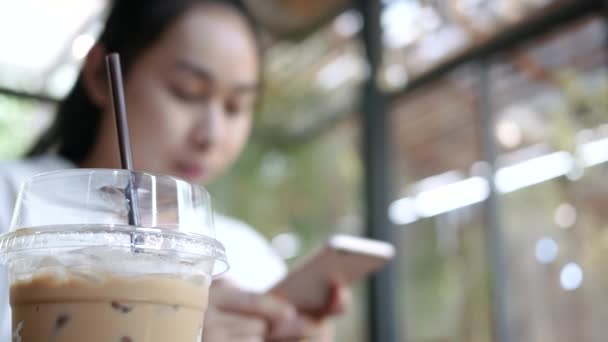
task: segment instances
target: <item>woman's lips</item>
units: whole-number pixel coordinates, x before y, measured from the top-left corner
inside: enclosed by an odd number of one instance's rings
[[[179,175],[184,178],[190,180],[198,180],[205,177],[207,173],[206,168],[200,165],[194,163],[182,162],[178,162],[176,165],[176,169]]]

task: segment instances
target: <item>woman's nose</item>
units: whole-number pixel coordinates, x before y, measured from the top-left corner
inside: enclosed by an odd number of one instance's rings
[[[225,117],[224,112],[224,107],[220,101],[213,101],[208,103],[203,113],[199,116],[194,129],[194,144],[199,149],[207,149],[216,143],[223,134]]]

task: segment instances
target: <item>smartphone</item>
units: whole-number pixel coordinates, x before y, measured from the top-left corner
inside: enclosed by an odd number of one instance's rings
[[[346,235],[334,235],[318,250],[295,265],[281,281],[269,291],[274,294],[286,299],[295,305],[300,311],[313,314],[320,311],[326,304],[329,293],[331,281],[336,280],[348,286],[380,269],[386,263],[394,257],[395,250],[392,244],[383,241]]]

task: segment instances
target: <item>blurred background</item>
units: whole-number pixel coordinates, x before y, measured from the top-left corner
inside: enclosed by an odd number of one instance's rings
[[[339,321],[339,341],[477,342],[498,341],[606,341],[604,325],[608,318],[608,273],[602,266],[608,256],[608,140],[608,4],[604,1],[573,0],[247,0],[263,28],[267,61],[263,96],[251,144],[231,173],[210,187],[217,211],[243,219],[262,231],[288,264],[310,251],[332,233],[340,232],[389,239],[399,247],[398,259],[370,283],[355,286],[353,310]],[[0,159],[18,158],[52,119],[55,104],[71,88],[81,63],[100,32],[107,0],[1,0],[0,5]]]

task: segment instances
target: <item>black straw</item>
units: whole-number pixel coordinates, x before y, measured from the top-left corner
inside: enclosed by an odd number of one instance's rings
[[[133,169],[126,112],[126,108],[122,75],[120,61],[119,53],[111,53],[106,56],[106,66],[112,103],[116,121],[121,164],[121,168],[132,171]],[[130,173],[128,185],[124,192],[129,204],[128,220],[129,225],[140,226],[140,221],[138,200],[134,185],[133,174]]]

